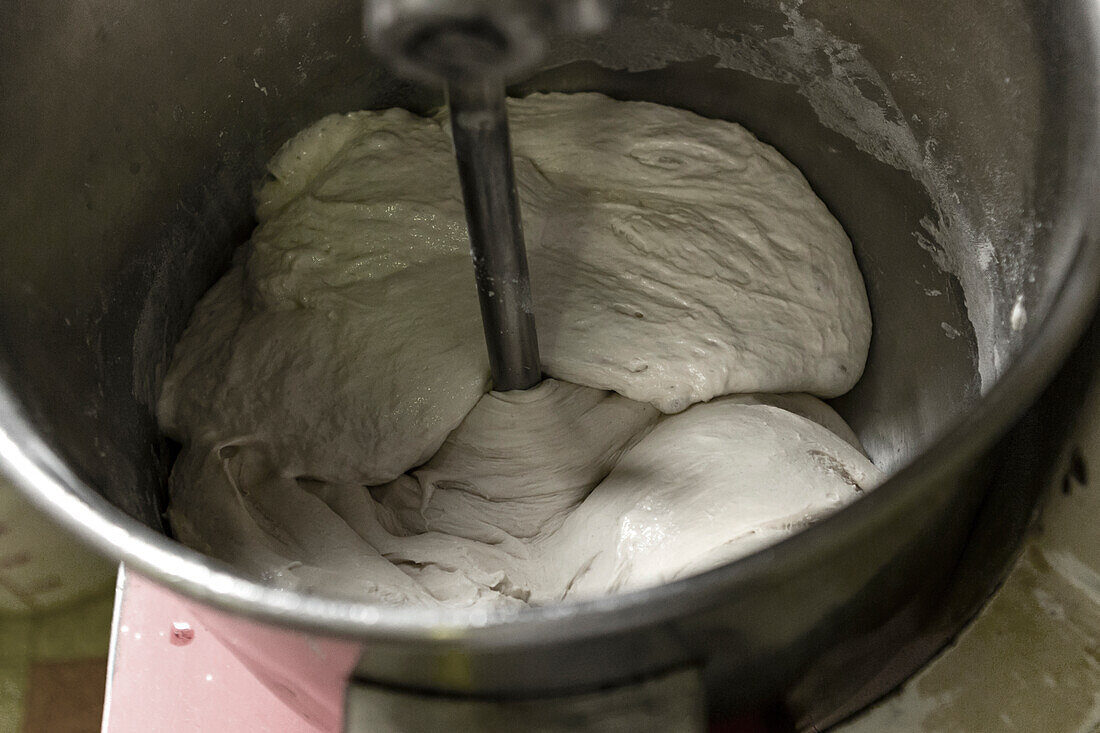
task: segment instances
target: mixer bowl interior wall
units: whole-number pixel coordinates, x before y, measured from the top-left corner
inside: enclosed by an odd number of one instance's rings
[[[328,112],[399,106],[425,111],[439,104],[437,93],[393,79],[360,45],[356,3],[193,3],[184,11],[170,4],[150,3],[82,15],[53,0],[21,7],[2,32],[5,88],[31,90],[1,101],[6,189],[0,211],[6,231],[0,337],[5,356],[2,373],[63,458],[115,505],[152,526],[159,526],[170,453],[157,434],[151,411],[166,362],[194,304],[226,265],[232,247],[246,239],[252,223],[250,193],[266,159],[294,132]],[[980,68],[919,66],[952,38],[961,45],[966,35],[945,25],[904,28],[870,1],[782,11],[755,3],[627,3],[619,23],[603,38],[556,43],[550,68],[514,88],[515,94],[539,90],[596,90],[619,97],[663,102],[743,123],[794,161],[851,234],[868,287],[876,328],[866,375],[853,392],[835,402],[881,466],[893,468],[912,456],[980,395],[989,341],[1008,354],[1026,335],[970,320],[987,306],[1005,314],[1012,306],[999,271],[980,268],[982,258],[1009,261],[1032,277],[1034,325],[1060,273],[1044,263],[1068,260],[1069,253],[1047,251],[1034,259],[1035,222],[1054,217],[1045,200],[1020,200],[1027,191],[1045,190],[1033,148],[1013,142],[1036,127],[1044,90],[1027,25],[1007,29],[984,49],[998,51],[1015,42],[1029,53],[994,56]],[[959,222],[977,210],[1000,231],[1026,231],[1027,236],[972,242]],[[1005,145],[974,145],[973,126],[1015,104],[998,128]],[[827,105],[854,103],[869,105],[848,125]],[[896,148],[913,142],[920,148],[910,160],[873,137],[884,130]],[[915,161],[956,171],[954,179],[910,165]],[[981,96],[982,110],[961,108],[961,93]],[[971,19],[1004,14],[984,5],[970,9]],[[915,3],[905,17],[922,19],[932,3]],[[943,194],[946,188],[957,206],[946,213]],[[993,84],[1011,72],[1013,85]],[[38,62],[59,57],[59,68]],[[899,48],[918,56],[907,63]]]

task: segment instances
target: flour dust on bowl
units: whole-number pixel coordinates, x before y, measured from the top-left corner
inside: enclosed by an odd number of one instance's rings
[[[946,640],[995,584],[1031,509],[1036,480],[1067,417],[1044,407],[1043,390],[1062,370],[1097,305],[1097,53],[1095,12],[1088,3],[976,4],[945,10],[926,3],[771,6],[754,3],[624,3],[615,22],[599,35],[549,43],[545,66],[511,88],[513,97],[595,91],[613,100],[649,102],[742,126],[794,164],[852,241],[874,326],[863,376],[847,394],[830,401],[886,479],[877,489],[803,532],[730,564],[633,592],[539,606],[402,608],[273,586],[166,536],[167,485],[175,450],[156,428],[156,402],[184,328],[201,297],[231,266],[231,254],[254,230],[253,188],[284,141],[330,114],[398,107],[425,117],[442,105],[435,92],[394,78],[358,41],[359,7],[323,2],[226,9],[206,1],[182,10],[157,2],[76,18],[53,2],[0,10],[5,93],[0,102],[6,187],[0,205],[5,231],[0,286],[0,448],[4,472],[43,509],[130,567],[204,602],[299,628],[361,640],[366,650],[357,673],[379,683],[465,695],[539,696],[621,684],[674,669],[698,668],[714,717],[780,702],[801,725],[827,725],[881,694]],[[458,654],[463,675],[440,673]],[[483,354],[475,308],[471,343]],[[72,67],[40,64],[64,52]],[[531,177],[526,192],[536,202],[540,178]],[[433,451],[422,447],[408,460],[427,461]]]

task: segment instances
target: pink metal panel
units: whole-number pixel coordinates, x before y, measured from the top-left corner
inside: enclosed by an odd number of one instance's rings
[[[105,733],[165,733],[222,732],[324,733],[342,730],[344,690],[361,649],[354,643],[305,635],[233,616],[199,605],[120,567],[103,729]]]

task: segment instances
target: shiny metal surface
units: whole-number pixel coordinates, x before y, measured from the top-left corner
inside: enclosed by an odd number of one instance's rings
[[[535,68],[544,56],[551,33],[592,33],[603,29],[610,22],[613,0],[365,0],[363,6],[363,31],[375,52],[403,75],[431,84],[466,77],[494,77],[510,80]]]
[[[702,681],[697,671],[689,669],[675,671],[638,683],[572,695],[513,700],[475,699],[427,695],[362,683],[353,683],[346,694],[345,729],[359,733],[400,733],[408,731],[526,731],[530,733],[574,733],[578,731],[600,731],[604,733],[698,733],[707,730]]]
[[[867,371],[853,392],[835,403],[892,479],[867,498],[777,547],[694,578],[628,595],[507,615],[379,608],[270,589],[163,536],[163,486],[173,449],[157,436],[151,410],[163,368],[193,306],[252,228],[250,193],[266,159],[295,131],[328,112],[399,105],[424,112],[442,103],[438,93],[393,78],[358,42],[359,5],[332,0],[115,4],[44,1],[0,6],[0,392],[0,468],[38,504],[101,549],[191,596],[247,614],[365,641],[361,677],[396,685],[483,694],[564,691],[609,684],[693,662],[703,666],[711,710],[723,713],[778,700],[797,707],[799,719],[821,724],[836,718],[880,678],[913,669],[935,646],[901,660],[890,657],[914,638],[947,638],[998,576],[997,552],[1011,555],[1011,540],[993,530],[1020,526],[1030,510],[1029,489],[1074,402],[1072,394],[1054,407],[1038,398],[1064,363],[1095,309],[1100,269],[1097,10],[1093,2],[806,2],[793,7],[753,1],[631,2],[599,38],[553,40],[546,67],[512,90],[589,90],[670,104],[741,122],[797,164],[850,234],[868,286],[875,328]],[[970,595],[948,590],[961,566]],[[462,659],[463,676],[447,676],[453,659]]]
[[[462,191],[483,325],[494,389],[498,391],[525,390],[541,382],[541,369],[531,286],[513,165],[503,82],[497,76],[454,80],[447,85],[447,97],[455,153]]]

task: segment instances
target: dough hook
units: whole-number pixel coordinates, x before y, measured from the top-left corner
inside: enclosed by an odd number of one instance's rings
[[[544,31],[591,32],[604,28],[610,17],[608,6],[599,0],[435,0],[365,0],[364,27],[373,47],[402,74],[446,88],[455,153],[463,194],[473,262],[494,390],[501,391],[529,389],[542,380],[532,295],[515,179],[505,100],[505,81],[532,67],[542,55],[546,43]]]

